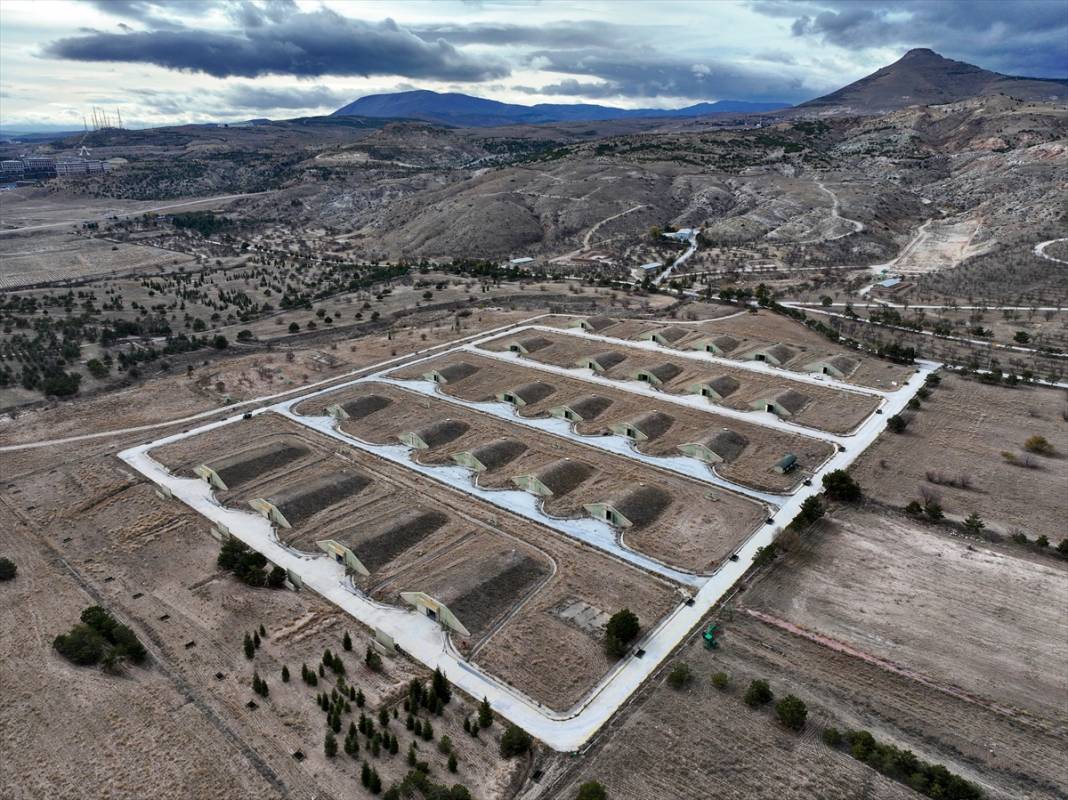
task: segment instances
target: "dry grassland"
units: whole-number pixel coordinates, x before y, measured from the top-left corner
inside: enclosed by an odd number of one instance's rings
[[[1068,407],[1064,390],[1035,387],[1006,388],[981,384],[947,373],[903,435],[884,434],[851,468],[869,497],[900,508],[926,491],[937,496],[946,514],[959,520],[977,511],[989,527],[1004,534],[1018,528],[1032,538],[1046,534],[1054,545],[1068,534],[1066,523],[1066,492],[1068,485]],[[1044,436],[1056,450],[1053,456],[1030,455],[1023,450],[1024,443],[1033,435]],[[947,486],[946,479],[959,483],[963,475],[972,488]],[[1010,453],[1019,464],[1008,463],[1001,453]],[[1032,458],[1034,468],[1018,465]],[[928,475],[944,482],[936,485]]]

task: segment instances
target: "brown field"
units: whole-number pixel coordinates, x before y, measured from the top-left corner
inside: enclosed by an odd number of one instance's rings
[[[158,270],[173,270],[192,264],[194,260],[190,255],[154,247],[89,238],[56,229],[52,231],[40,231],[30,235],[0,237],[0,259],[5,267],[0,278],[0,289],[11,289],[32,284],[53,281],[83,279],[92,276],[104,276],[115,273],[151,272]]]
[[[1030,555],[1013,545],[975,546],[899,515],[852,512],[835,514],[836,520],[745,596],[746,605],[927,676],[940,684],[951,685],[1049,727],[1068,729],[1068,676],[1062,668],[1068,659],[1068,625],[1061,600],[1068,597],[1068,563]]]
[[[1035,387],[1005,388],[985,385],[942,372],[942,381],[902,435],[884,434],[851,468],[869,497],[900,508],[926,491],[937,496],[947,516],[959,520],[977,511],[991,529],[1003,534],[1019,529],[1030,538],[1045,534],[1055,544],[1068,535],[1066,525],[1065,488],[1068,484],[1068,427],[1063,416],[1067,410],[1065,390]],[[1042,435],[1056,448],[1054,457],[1027,454],[1022,447],[1031,435]],[[962,475],[972,487],[967,489],[946,485],[947,479],[959,483]],[[1001,454],[1010,452],[1019,464],[1009,464]],[[1033,469],[1021,465],[1027,457],[1033,460]],[[928,474],[943,482],[938,484],[929,481]]]
[[[316,666],[325,647],[343,655],[348,682],[364,691],[369,712],[396,704],[406,682],[427,670],[400,658],[388,659],[381,675],[365,669],[361,659],[369,631],[312,594],[252,589],[219,572],[214,562],[219,548],[201,517],[173,502],[161,501],[147,484],[135,481],[113,457],[75,456],[58,466],[41,450],[34,461],[7,462],[0,500],[3,551],[20,566],[17,579],[0,585],[0,681],[6,693],[0,712],[0,781],[11,798],[143,798],[149,793],[161,798],[346,797],[359,780],[359,762],[343,755],[328,761],[323,754],[324,715],[315,702],[316,690],[300,682],[300,663]],[[84,606],[102,604],[133,627],[150,651],[150,662],[113,677],[96,667],[75,667],[51,649],[52,637],[72,627]],[[500,725],[475,740],[462,733],[461,720],[475,711],[473,702],[457,696],[433,726],[453,738],[461,764],[458,778],[483,800],[502,795],[521,765],[499,760],[495,741]],[[401,741],[401,755],[372,759],[361,737],[362,757],[372,760],[387,785],[407,772],[403,754],[412,736],[404,730],[403,719],[390,725]],[[251,663],[242,655],[241,638],[263,623],[268,635]],[[268,681],[270,698],[258,698],[249,687],[254,669]],[[424,746],[419,756],[445,775],[445,756]],[[354,636],[354,653],[342,653],[340,643],[345,630]],[[278,677],[283,663],[295,674],[287,685]],[[359,710],[343,717],[344,731]],[[299,750],[307,757],[300,763],[291,755]]]
[[[906,800],[917,796],[842,753],[831,750],[820,742],[811,723],[803,736],[788,732],[776,723],[768,710],[752,711],[741,700],[739,687],[728,695],[713,688],[709,676],[719,668],[722,653],[735,646],[736,637],[732,634],[720,653],[710,656],[698,642],[683,649],[678,658],[688,663],[696,675],[689,689],[677,692],[664,683],[664,670],[636,706],[615,724],[574,772],[548,794],[561,800],[574,797],[581,782],[598,779],[614,800],[645,800],[649,798],[751,800],[799,800],[810,797],[825,800]],[[743,676],[735,674],[737,684]]]
[[[862,729],[979,784],[991,798],[1062,798],[1068,770],[1063,754],[1068,740],[1068,694],[1064,672],[1066,627],[1056,597],[1064,597],[1068,574],[1062,566],[1021,558],[1009,552],[980,550],[901,520],[887,519],[865,511],[840,512],[719,614],[720,648],[709,653],[696,635],[674,658],[689,664],[696,678],[689,688],[675,692],[660,679],[597,741],[586,763],[556,776],[549,797],[571,798],[581,780],[598,779],[614,797],[840,798],[913,797],[917,795],[820,741],[822,728]],[[776,697],[794,693],[808,706],[808,723],[801,734],[786,733],[769,709],[751,711],[741,700],[747,685],[757,677],[768,680]],[[710,676],[718,670],[730,675],[730,687],[722,693],[711,686]]]
[[[393,554],[360,583],[377,599],[400,605],[399,591],[425,590],[451,607],[472,634],[471,640],[457,644],[472,654],[473,660],[539,701],[556,708],[566,708],[578,701],[611,666],[597,633],[577,631],[551,612],[564,599],[576,599],[611,613],[626,604],[647,624],[653,624],[681,598],[671,585],[608,556],[575,544],[560,534],[490,506],[360,450],[346,447],[274,415],[266,414],[156,449],[152,455],[179,474],[190,474],[192,467],[282,442],[306,449],[301,456],[245,479],[216,496],[229,505],[240,508],[256,497],[275,498],[287,492],[311,491],[326,476],[336,480],[341,474],[358,475],[371,481],[357,492],[320,499],[321,507],[309,516],[293,518],[278,504],[294,527],[278,531],[285,543],[316,553],[315,541],[333,538],[352,545],[358,556],[378,557],[368,541],[402,508],[441,512],[449,519],[440,527]],[[545,669],[549,663],[568,663],[568,670]],[[521,604],[525,612],[513,616]]]
[[[521,417],[545,417],[550,409],[593,394],[611,401],[611,405],[594,418],[573,423],[575,432],[587,436],[609,435],[612,425],[632,419],[651,410],[669,415],[674,422],[661,436],[634,444],[640,452],[656,456],[680,456],[679,445],[700,441],[726,428],[746,438],[747,445],[734,459],[710,466],[718,475],[740,484],[764,490],[784,492],[797,487],[808,472],[815,469],[833,454],[833,445],[821,440],[726,418],[716,414],[669,403],[660,404],[626,391],[601,386],[591,387],[580,380],[556,375],[541,375],[520,365],[493,363],[485,377],[492,383],[488,394],[476,398],[466,392],[466,382],[439,386],[441,392],[467,399],[487,400],[498,385],[503,388],[542,377],[557,390],[552,395],[517,410]],[[294,409],[301,413],[323,415],[327,406],[371,393],[393,398],[391,386],[375,383],[373,390],[366,385],[321,396],[301,403]],[[390,418],[386,411],[369,418],[364,426],[357,420],[346,421],[344,428],[367,440],[382,441],[376,434],[377,426]],[[773,466],[787,452],[798,456],[801,468],[785,475],[774,472]],[[396,436],[402,430],[388,427],[388,436]],[[427,414],[425,421],[413,423],[413,427],[435,419]],[[427,407],[421,395],[414,403]],[[451,414],[455,406],[449,405],[445,413]],[[479,375],[467,379],[473,382]]]
[[[552,346],[537,350],[523,357],[533,362],[539,362],[561,367],[576,367],[579,360],[607,350],[624,355],[624,360],[601,373],[605,377],[622,381],[632,380],[636,371],[667,363],[675,365],[680,371],[657,388],[671,394],[689,394],[692,384],[718,376],[730,376],[739,382],[738,389],[718,403],[732,409],[749,411],[753,402],[790,390],[800,392],[805,398],[804,405],[789,418],[791,422],[834,433],[846,433],[860,425],[878,406],[878,398],[870,395],[843,391],[741,368],[735,368],[709,363],[680,353],[666,352],[662,354],[629,347],[624,343],[604,343],[566,334],[545,333],[544,337],[552,342]],[[479,346],[487,350],[506,350],[517,335],[509,333]]]
[[[462,435],[426,450],[413,450],[413,457],[423,463],[453,465],[451,456],[500,439],[520,440],[527,449],[503,466],[477,474],[480,487],[515,489],[512,477],[534,473],[554,462],[566,459],[587,464],[592,468],[589,477],[564,495],[558,492],[543,503],[547,513],[561,517],[587,516],[584,505],[623,495],[637,486],[653,486],[669,494],[669,502],[659,515],[621,531],[624,544],[671,565],[693,571],[707,571],[724,558],[758,525],[765,515],[761,507],[748,499],[669,472],[663,472],[626,458],[577,444],[561,437],[521,427],[478,412],[382,384],[365,384],[361,392],[394,399],[394,403],[362,418],[343,421],[342,430],[360,439],[381,444],[397,442],[400,435],[446,419],[467,425]],[[354,391],[350,389],[335,393],[342,401]]]
[[[896,364],[837,345],[798,321],[763,309],[753,313],[741,313],[733,306],[717,306],[725,311],[707,320],[699,310],[693,313],[703,319],[697,323],[685,321],[620,320],[596,333],[623,340],[638,340],[642,334],[674,325],[687,329],[690,333],[673,344],[675,348],[685,351],[690,345],[708,337],[728,335],[740,342],[737,349],[723,357],[736,358],[747,351],[781,342],[796,351],[795,355],[781,366],[785,369],[802,373],[810,362],[842,354],[858,362],[856,369],[845,378],[846,382],[872,388],[894,389],[916,371],[912,368]],[[575,319],[553,318],[542,324],[569,328]]]

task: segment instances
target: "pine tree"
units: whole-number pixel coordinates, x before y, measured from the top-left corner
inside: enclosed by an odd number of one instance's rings
[[[422,736],[423,739],[429,741],[434,738],[434,734],[432,726],[429,720],[425,720],[423,725]]]
[[[318,667],[318,676],[321,678],[325,678],[325,672],[324,667],[322,663],[320,663]]]
[[[413,730],[415,721],[413,715],[409,713],[406,719],[405,726],[407,730]]]
[[[455,752],[450,752],[447,765],[449,772],[453,773],[457,772],[458,765],[458,761]]]
[[[441,671],[440,668],[436,668],[432,680],[432,689],[443,704],[447,704],[451,699],[451,689],[448,681],[445,676]]]
[[[388,708],[382,707],[379,711],[378,717],[380,725],[382,728],[388,727],[389,721],[389,717]]]
[[[370,767],[366,760],[362,763],[361,774],[361,784],[365,787],[369,787],[371,774]]]
[[[290,674],[287,665],[283,665],[281,672],[281,679],[283,683],[288,683],[290,679]]]
[[[372,754],[375,758],[379,757],[380,753],[381,746],[380,741],[380,737],[376,735],[372,740],[371,744]]]
[[[413,767],[416,765],[416,757],[415,746],[414,742],[410,744],[407,755],[407,762],[408,766]]]
[[[245,656],[249,660],[253,659],[255,652],[255,647],[252,639],[248,633],[245,633],[243,647]]]
[[[382,789],[382,784],[380,776],[374,768],[372,768],[370,776],[369,788],[372,794],[379,794]]]
[[[325,648],[321,661],[322,664],[327,665],[331,665],[333,662],[333,656],[329,648]]]
[[[355,700],[357,707],[362,708],[365,703],[365,697],[361,689],[358,689],[356,695]]]
[[[493,717],[491,708],[488,700],[485,696],[478,709],[478,723],[481,728],[489,728],[493,722]]]
[[[342,644],[344,651],[352,651],[352,641],[349,633],[346,631],[343,638]]]
[[[471,729],[471,723],[469,718],[465,717],[463,723],[463,728],[465,732],[470,733]]]
[[[350,686],[348,691],[349,699],[354,702],[356,701],[357,697],[356,693],[356,689],[354,686]]]
[[[416,719],[413,725],[413,734],[416,736],[422,736],[422,720]]]
[[[260,637],[266,638],[266,633],[264,625],[261,623],[259,627],[259,633]]]
[[[337,742],[333,732],[329,731],[326,734],[324,741],[324,753],[329,758],[335,757],[337,753]]]
[[[258,632],[254,631],[252,637],[253,643],[255,648],[258,649],[261,644],[261,640]]]
[[[399,743],[396,735],[391,735],[389,745],[389,750],[392,755],[396,755],[399,751]]]

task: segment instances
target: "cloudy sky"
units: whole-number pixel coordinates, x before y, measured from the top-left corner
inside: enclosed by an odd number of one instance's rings
[[[510,102],[591,102],[628,107],[671,107],[722,99],[801,101],[837,88],[899,58],[910,47],[930,47],[945,55],[1007,74],[1068,78],[1068,0],[504,0],[1,0],[0,5],[0,125],[9,128],[79,127],[92,105],[120,112],[128,127],[327,113],[363,95],[415,88],[463,92]]]

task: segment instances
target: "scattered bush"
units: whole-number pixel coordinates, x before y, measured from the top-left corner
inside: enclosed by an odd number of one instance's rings
[[[1052,456],[1055,452],[1054,448],[1046,438],[1038,435],[1033,435],[1026,440],[1023,447],[1028,452],[1044,456]]]
[[[6,581],[14,579],[17,573],[17,565],[7,557],[0,557],[0,581]]]
[[[767,681],[762,679],[755,679],[750,684],[744,696],[744,702],[751,707],[756,708],[765,705],[773,699],[773,694]]]
[[[807,716],[807,707],[803,701],[791,694],[784,697],[776,703],[775,710],[779,721],[786,727],[795,731],[803,730]]]
[[[580,785],[576,796],[576,800],[607,800],[607,793],[604,787],[598,781],[588,781]]]
[[[805,499],[798,514],[789,526],[796,529],[805,528],[813,524],[825,515],[825,508],[820,498],[816,495],[812,495]]]
[[[692,682],[693,676],[690,667],[684,662],[676,662],[669,674],[667,680],[668,683],[673,689],[680,690],[686,687]]]
[[[908,426],[908,419],[899,414],[888,418],[887,423],[887,428],[892,432],[898,434],[903,433]]]
[[[977,512],[972,512],[963,522],[964,529],[973,535],[979,535],[985,527],[985,524]]]
[[[77,624],[68,633],[57,636],[53,643],[56,650],[70,661],[78,665],[85,666],[96,664],[101,660],[107,647],[107,642],[101,634],[89,625],[83,624]]]
[[[729,687],[730,679],[728,673],[722,671],[718,671],[712,675],[711,681],[714,687],[720,691],[724,691]]]
[[[526,753],[530,749],[532,741],[530,735],[515,725],[510,725],[502,736],[500,744],[500,752],[502,757],[509,758]]]
[[[846,502],[858,502],[862,496],[861,487],[845,470],[835,470],[824,476],[822,481],[825,494],[831,499]]]
[[[773,562],[777,556],[778,547],[773,541],[771,544],[758,548],[754,555],[752,564],[757,567],[762,567]]]
[[[827,746],[836,747],[840,745],[842,741],[842,735],[838,729],[833,727],[829,727],[822,732],[822,740]]]
[[[57,636],[53,644],[58,652],[72,662],[81,665],[91,665],[103,661],[115,672],[122,661],[130,661],[137,664],[143,663],[147,657],[147,651],[130,628],[118,622],[104,609],[98,606],[86,607],[81,616],[81,624],[75,625],[70,632]]]

